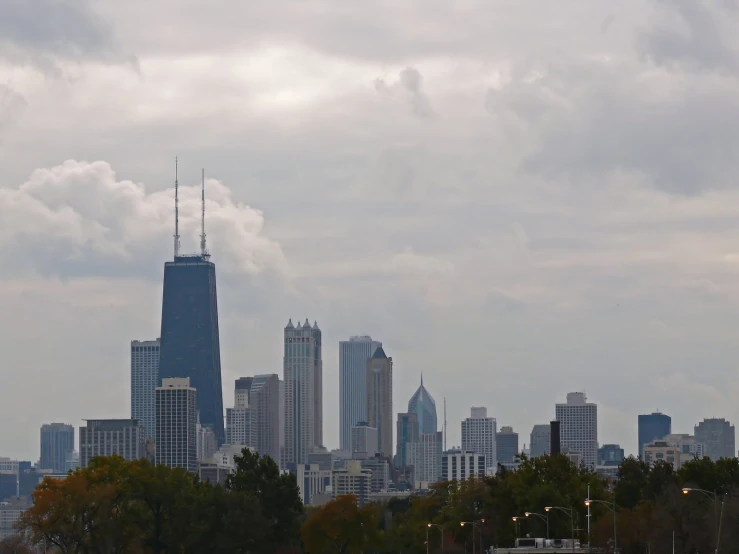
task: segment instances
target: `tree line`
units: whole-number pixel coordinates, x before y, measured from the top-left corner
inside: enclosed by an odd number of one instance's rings
[[[620,464],[618,482],[613,486],[587,468],[574,466],[565,456],[522,458],[518,469],[479,479],[436,484],[427,494],[394,499],[386,503],[359,506],[353,496],[340,497],[321,507],[303,508],[295,476],[281,473],[272,459],[245,450],[236,460],[237,468],[224,486],[203,483],[184,470],[152,465],[144,460],[129,462],[117,457],[94,459],[89,467],[75,470],[64,480],[45,479],[33,494],[34,504],[18,522],[19,538],[0,543],[0,552],[23,553],[26,544],[65,554],[183,553],[244,554],[355,554],[436,553],[443,552],[472,552],[473,540],[476,548],[511,547],[518,536],[565,538],[575,537],[608,553],[614,550],[614,519],[610,508],[615,506],[618,551],[623,554],[670,554],[675,543],[675,552],[692,553],[716,550],[716,539],[720,537],[720,553],[739,552],[739,460],[724,459],[714,462],[707,458],[688,461],[677,472],[666,462],[650,466],[632,457]],[[603,501],[592,505],[589,538],[585,498]]]

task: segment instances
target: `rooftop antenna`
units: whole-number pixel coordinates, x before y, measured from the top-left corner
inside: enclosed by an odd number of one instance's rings
[[[179,227],[178,195],[178,159],[176,156],[175,163],[175,223],[174,246],[174,256],[176,259],[179,255],[180,242]]]
[[[444,451],[447,451],[447,426],[446,407],[446,397],[444,397]]]
[[[207,253],[206,244],[205,221],[205,171],[203,167],[202,172],[201,202],[201,239],[200,244],[201,250],[201,254],[203,258],[208,258],[209,254]]]

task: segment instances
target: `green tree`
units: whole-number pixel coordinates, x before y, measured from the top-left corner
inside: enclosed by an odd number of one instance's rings
[[[378,530],[379,520],[379,509],[372,505],[359,507],[355,495],[341,496],[325,505],[311,510],[301,530],[302,541],[307,554],[359,554],[372,547],[377,547],[380,542],[380,535]]]

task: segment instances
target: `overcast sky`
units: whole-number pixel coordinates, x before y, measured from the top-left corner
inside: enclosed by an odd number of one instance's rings
[[[318,320],[324,336],[324,418],[327,447],[338,447],[338,340],[370,333],[394,360],[394,410],[403,412],[422,375],[442,417],[443,396],[448,401],[449,444],[459,444],[459,423],[473,405],[485,405],[500,425],[512,425],[526,444],[533,424],[549,422],[568,391],[584,391],[599,407],[598,441],[636,450],[636,415],[659,409],[673,417],[673,431],[689,433],[703,417],[739,418],[739,6],[735,0],[373,0],[250,1],[232,0],[5,0],[0,3],[0,272],[0,455],[37,460],[41,423],[129,416],[129,341],[159,336],[163,263],[172,256],[174,157],[180,156],[183,251],[197,249],[199,171],[207,168],[207,239],[218,273],[224,400],[231,405],[233,378],[264,372],[282,373],[281,340],[287,318]]]

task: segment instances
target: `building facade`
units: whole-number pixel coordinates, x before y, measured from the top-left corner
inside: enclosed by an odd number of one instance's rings
[[[360,422],[352,428],[352,433],[351,450],[352,454],[357,453],[364,453],[373,456],[378,452],[379,436],[378,430],[374,427],[370,426],[367,422]]]
[[[87,467],[93,457],[118,455],[127,460],[134,460],[146,457],[146,430],[134,419],[109,419],[105,420],[87,420],[86,425],[79,428],[79,462],[81,467]]]
[[[496,450],[496,441],[497,423],[495,419],[487,416],[487,408],[483,407],[471,407],[470,417],[461,422],[461,451],[474,452],[484,456],[487,466],[488,473],[495,473],[497,455]]]
[[[215,264],[210,261],[208,254],[187,256],[175,256],[174,261],[165,263],[164,274],[161,328],[159,378],[189,378],[191,387],[197,390],[197,410],[202,424],[211,428],[216,435],[219,445],[225,441],[224,416],[222,389]]]
[[[538,424],[533,426],[530,436],[530,440],[529,444],[530,448],[530,457],[535,458],[548,455],[550,454],[551,430],[551,424]]]
[[[722,418],[710,418],[704,420],[695,426],[695,437],[696,441],[702,443],[704,448],[704,455],[715,461],[724,458],[736,458],[735,441],[735,427],[728,421]]]
[[[264,374],[251,377],[245,377],[235,380],[234,408],[227,408],[227,440],[229,444],[235,444],[247,446],[256,450],[262,455],[269,455],[279,466],[280,460],[280,403],[281,386],[277,374]]]
[[[643,460],[643,450],[644,446],[658,440],[663,440],[665,436],[671,434],[671,417],[658,412],[648,414],[642,414],[638,416],[638,449],[639,457]]]
[[[170,467],[181,467],[192,473],[197,473],[197,390],[191,386],[189,378],[165,378],[156,390],[157,430],[156,435],[156,450],[155,457],[156,463]]]
[[[378,347],[371,358],[366,362],[367,422],[378,431],[378,452],[385,456],[392,456],[393,450],[393,434],[392,377],[393,365],[392,358],[387,357],[382,347]]]
[[[372,471],[368,469],[363,469],[361,460],[347,460],[344,467],[332,470],[332,489],[334,497],[349,495],[353,495],[357,497],[357,502],[359,506],[363,506],[368,500],[371,493],[372,477]]]
[[[671,445],[663,440],[656,440],[651,443],[643,446],[643,461],[652,467],[655,463],[662,462],[670,464],[676,472],[682,467],[683,455],[678,446]],[[685,459],[692,459],[689,455]]]
[[[408,445],[417,443],[419,436],[419,427],[416,413],[398,413],[396,430],[397,438],[395,462],[395,466],[401,468],[409,466],[408,455]]]
[[[513,464],[517,455],[520,454],[519,445],[519,438],[518,433],[514,432],[511,426],[503,426],[496,435],[496,458],[498,463],[505,464]]]
[[[485,476],[488,471],[488,466],[486,460],[485,455],[477,453],[473,451],[466,451],[463,449],[454,449],[443,453],[442,457],[441,476],[441,481],[463,481],[473,478],[481,478]]]
[[[72,425],[61,423],[50,423],[41,426],[40,435],[40,465],[42,469],[52,469],[56,472],[65,472],[67,454],[75,450],[74,429]]]
[[[332,487],[332,473],[331,469],[323,469],[317,464],[298,464],[296,471],[297,482],[300,492],[301,500],[305,506],[312,505],[314,497],[318,495],[322,495]]]
[[[588,403],[585,393],[581,392],[567,393],[567,402],[563,404],[556,404],[555,409],[556,420],[560,421],[560,444],[563,452],[567,449],[572,453],[577,452],[581,453],[583,462],[587,468],[594,469],[597,463],[598,440],[597,435],[597,405],[593,403]]]
[[[420,434],[429,434],[436,433],[438,429],[437,424],[437,414],[435,402],[433,398],[424,387],[423,382],[423,376],[421,376],[421,384],[408,403],[408,413],[415,413],[417,417]]]
[[[294,326],[291,319],[284,330],[284,358],[283,362],[285,395],[285,462],[291,465],[305,463],[307,454],[316,447],[321,445],[322,437],[322,373],[321,332],[316,323],[311,327],[306,318],[305,324]]]
[[[409,459],[410,465],[414,466],[414,478],[417,484],[426,484],[430,485],[437,482],[441,479],[441,469],[443,438],[441,431],[436,433],[420,434],[418,442],[409,445]]]
[[[131,341],[131,418],[136,419],[145,430],[147,438],[155,438],[155,390],[159,383],[160,340],[158,339],[149,341]]]
[[[351,450],[351,428],[359,422],[367,420],[367,401],[366,378],[367,362],[373,355],[377,349],[382,347],[382,343],[374,340],[369,336],[353,336],[347,341],[340,341],[339,346],[339,408],[340,450]]]
[[[598,449],[598,465],[611,466],[619,466],[625,457],[625,451],[617,444],[606,444]]]

